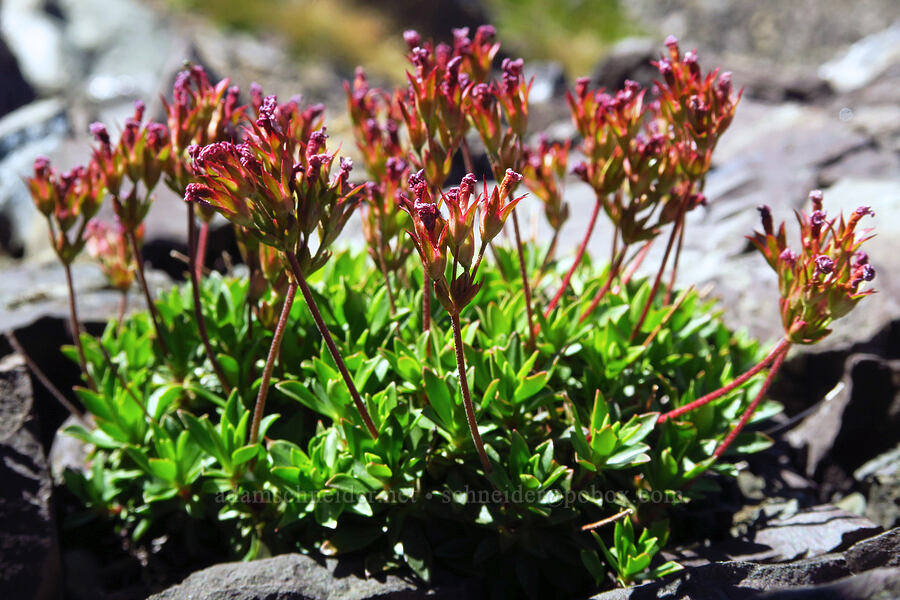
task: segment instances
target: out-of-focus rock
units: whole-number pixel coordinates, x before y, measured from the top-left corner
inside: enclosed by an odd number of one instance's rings
[[[52,500],[52,482],[39,438],[39,426],[33,413],[33,397],[29,376],[22,358],[13,354],[0,360],[0,587],[5,597],[26,600],[50,600],[60,597],[59,584],[61,580],[59,551],[55,517]]]
[[[900,19],[885,30],[867,36],[853,44],[850,48],[821,66],[819,70],[820,76],[827,81],[839,92],[846,92],[858,89],[872,82],[886,70],[900,61]]]

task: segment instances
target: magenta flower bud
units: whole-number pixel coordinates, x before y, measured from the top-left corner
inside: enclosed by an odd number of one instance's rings
[[[508,180],[512,183],[518,183],[522,181],[523,175],[512,170],[508,168],[506,171],[504,180]]]
[[[823,194],[821,190],[814,190],[809,193],[808,199],[812,202],[814,210],[822,210]]]
[[[134,113],[134,117],[139,123],[143,118],[146,107],[144,102],[138,99],[134,101],[134,107],[135,111]]]
[[[263,102],[263,91],[261,86],[258,83],[254,82],[250,84],[249,92],[251,99],[252,104],[256,107],[260,107]]]
[[[589,183],[588,170],[587,164],[583,161],[581,161],[572,168],[572,173],[584,181]]]
[[[407,168],[407,164],[403,159],[396,157],[389,157],[385,165],[386,173],[389,179],[394,182],[399,182],[403,173]]]
[[[862,206],[855,209],[855,213],[860,217],[868,215],[875,216],[875,212],[868,206]]]
[[[665,40],[664,44],[670,49],[677,48],[679,43],[677,38],[673,35],[669,35]]]
[[[158,152],[168,143],[168,130],[163,124],[152,122],[146,126],[147,134],[147,142],[149,147]]]
[[[766,205],[762,205],[757,208],[760,214],[763,227],[764,230],[767,235],[773,235],[774,231],[773,227],[773,223],[770,206]]]
[[[324,146],[328,137],[324,128],[310,134],[310,136],[306,151],[308,157],[319,153]]]
[[[817,273],[825,274],[826,275],[830,273],[834,270],[834,264],[833,260],[829,257],[825,255],[820,255],[815,258],[816,270]]]
[[[818,230],[825,224],[826,220],[826,213],[821,210],[815,210],[810,217],[810,222],[815,229]]]
[[[403,34],[404,41],[405,41],[411,51],[420,46],[421,44],[421,37],[417,31],[413,30],[406,30]]]
[[[204,185],[196,183],[191,183],[186,186],[184,200],[186,202],[205,202],[214,195],[211,189]]]
[[[668,59],[663,58],[658,62],[657,67],[660,73],[665,80],[667,84],[672,85],[674,84],[674,75],[671,63]]]
[[[723,72],[719,77],[717,82],[717,86],[719,91],[721,95],[724,99],[730,98],[732,91],[732,76],[731,72]]]
[[[428,65],[430,54],[428,50],[419,46],[412,49],[412,54],[411,59],[414,65],[422,72]]]
[[[439,212],[437,205],[433,203],[422,202],[417,199],[413,208],[428,232],[433,232]]]
[[[583,99],[586,97],[590,83],[591,81],[589,77],[581,77],[576,80],[575,90],[577,98]]]
[[[191,144],[186,148],[186,152],[193,162],[196,162],[198,158],[201,151],[201,147],[195,144]]]
[[[99,122],[93,122],[89,127],[90,132],[102,145],[107,147],[111,145],[109,134],[104,124]]]
[[[50,166],[50,161],[48,157],[42,155],[35,158],[34,163],[34,171],[36,179],[44,179],[48,174]]]
[[[255,173],[259,173],[261,169],[260,163],[253,152],[251,148],[248,144],[245,143],[235,146],[235,150],[237,151],[241,165],[250,172]]]
[[[477,181],[473,173],[467,173],[462,179],[459,188],[460,192],[464,197],[468,197],[474,189]]]
[[[796,264],[797,256],[791,249],[787,248],[781,252],[779,256],[779,259],[787,264],[792,267]]]
[[[856,266],[868,264],[869,260],[868,254],[863,251],[859,251],[855,254],[856,262]]]
[[[259,109],[258,114],[257,125],[264,130],[273,130],[275,127],[275,119],[278,106],[276,96],[270,95],[264,99]]]
[[[420,184],[426,184],[426,182],[424,170],[420,170],[414,173],[410,173],[409,180],[409,188],[415,190]]]
[[[494,26],[489,24],[485,24],[478,27],[476,31],[476,39],[483,42],[489,42],[493,40],[496,36],[496,30]]]
[[[195,160],[198,166],[204,167],[211,162],[223,162],[227,160],[228,156],[232,154],[234,150],[233,145],[229,142],[217,142],[206,146],[201,149]]]
[[[859,270],[864,281],[871,281],[875,278],[876,272],[874,268],[869,264],[864,264],[860,266]]]

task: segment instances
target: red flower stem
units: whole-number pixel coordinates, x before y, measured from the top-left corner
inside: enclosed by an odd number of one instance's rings
[[[737,425],[726,437],[724,441],[718,446],[714,452],[715,458],[720,458],[733,442],[749,421],[749,420],[768,390],[781,367],[787,353],[786,349],[780,353],[775,359],[761,389],[745,411]]]
[[[97,391],[96,383],[92,375],[88,370],[84,351],[81,339],[80,340],[81,329],[77,314],[74,284],[71,271],[71,265],[67,262],[63,263],[67,282],[68,292],[68,300],[70,316],[70,325],[72,336],[74,340],[81,370],[87,383],[91,390]]]
[[[683,247],[685,226],[684,228],[684,214],[682,214],[682,221],[680,225],[678,244],[676,248],[670,280],[667,287],[664,302],[664,304],[669,304],[673,290],[675,285],[680,256]]]
[[[587,230],[583,239],[578,248],[574,262],[564,277],[561,286],[544,311],[544,317],[548,318],[552,311],[556,307],[567,288],[573,275],[580,263],[586,250],[589,241],[594,229],[601,204],[601,200],[598,194],[590,219]]]
[[[533,350],[536,346],[536,342],[531,292],[525,260],[523,245],[521,239],[519,225],[515,209],[512,210],[512,218],[516,245],[517,249],[519,266],[526,306],[527,324],[529,336],[529,349]]]
[[[188,202],[188,246],[189,274],[192,288],[194,313],[200,335],[208,358],[215,374],[226,395],[230,394],[231,389],[223,370],[217,359],[209,338],[204,315],[203,316],[200,289],[200,268],[198,268],[198,257],[199,253],[195,243],[196,237],[196,227],[194,215],[194,204]]]
[[[587,309],[583,312],[579,318],[579,323],[581,323],[590,316],[603,298],[610,289],[614,280],[617,275],[629,246],[626,244],[618,253],[613,262],[611,263],[608,275],[603,287],[595,295]]]
[[[663,273],[668,262],[669,257],[681,225],[681,219],[675,221],[675,223],[666,246],[665,252],[650,292],[642,310],[641,314],[630,335],[629,341],[632,341],[640,330],[649,312],[649,310],[659,289]]]
[[[201,225],[199,239],[197,243],[197,247],[195,261],[195,272],[197,279],[201,279],[204,269],[207,252],[209,229],[210,225],[209,222],[204,220]]]
[[[692,402],[663,414],[658,417],[657,422],[659,424],[682,415],[721,397],[742,385],[781,356],[790,348],[791,342],[786,338],[782,338],[779,342],[767,356],[749,370],[726,385]]]
[[[626,286],[642,263],[648,254],[655,239],[654,237],[646,242],[634,256],[629,260],[630,264],[620,280],[620,286]]]
[[[466,139],[464,135],[461,140],[460,147],[466,172],[475,175],[474,170],[474,162],[472,158],[471,152]]]
[[[460,387],[467,419],[473,441],[486,474],[491,474],[492,468],[485,451],[479,431],[467,381],[460,322],[458,313],[450,313],[453,332],[457,364],[460,380]]]
[[[260,425],[264,413],[265,405],[275,361],[280,349],[287,322],[297,289],[297,283],[291,282],[288,287],[286,296],[279,319],[276,326],[268,354],[258,392],[252,422],[249,442],[251,445],[257,443]]]
[[[311,291],[303,275],[298,261],[294,253],[286,252],[294,276],[307,305],[322,336],[330,352],[347,387],[353,401],[373,439],[378,439],[377,430],[362,400],[348,371],[344,361],[321,315]]]
[[[167,345],[163,336],[158,313],[147,283],[144,272],[143,263],[138,242],[133,230],[129,229],[125,233],[130,243],[136,266],[136,271],[141,288],[144,294],[147,305],[156,334],[157,341],[163,357],[165,359],[169,353]]]

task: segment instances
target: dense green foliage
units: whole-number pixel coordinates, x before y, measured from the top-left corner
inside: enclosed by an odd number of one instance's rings
[[[100,390],[77,392],[95,419],[96,430],[72,426],[68,432],[96,446],[86,473],[66,472],[70,486],[89,509],[84,515],[111,519],[138,542],[164,534],[196,552],[204,543],[227,544],[233,554],[247,558],[287,551],[339,554],[363,551],[370,573],[404,565],[426,581],[436,566],[468,574],[490,574],[497,590],[522,588],[536,595],[584,593],[609,582],[605,570],[624,583],[660,574],[654,555],[665,540],[667,509],[709,489],[708,480],[697,479],[706,471],[733,472],[732,464],[714,461],[711,454],[747,404],[754,388],[735,391],[679,419],[656,425],[656,416],[729,382],[759,358],[759,346],[728,330],[696,291],[684,290],[670,307],[655,303],[641,330],[655,333],[646,345],[627,340],[651,287],[647,281],[634,281],[610,295],[583,324],[576,318],[605,278],[596,268],[584,267],[549,322],[543,322],[537,350],[529,353],[520,332],[527,331],[521,290],[509,291],[517,272],[516,253],[498,247],[499,264],[484,264],[482,289],[462,317],[468,375],[480,430],[494,470],[486,476],[476,457],[460,398],[448,315],[435,303],[431,333],[421,332],[421,268],[400,272],[396,315],[390,315],[383,278],[364,254],[339,253],[309,282],[380,434],[376,441],[369,436],[304,303],[293,304],[258,445],[247,441],[262,363],[273,333],[248,319],[246,278],[208,277],[202,283],[203,311],[233,393],[226,398],[205,354],[193,318],[190,288],[174,288],[157,302],[170,355],[162,360],[148,313],[136,313],[121,324],[111,322],[100,340],[83,335],[86,358]],[[596,532],[599,543],[580,527],[629,508],[632,516]],[[742,433],[730,452],[749,452],[768,443],[761,434]],[[761,420],[778,408],[771,402],[753,417]],[[543,252],[526,253],[533,269]]]

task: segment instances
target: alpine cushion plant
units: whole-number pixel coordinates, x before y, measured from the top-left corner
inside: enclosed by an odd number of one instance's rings
[[[77,349],[65,351],[81,364],[89,389],[75,389],[93,421],[67,431],[92,445],[89,468],[65,476],[87,510],[69,525],[110,521],[137,546],[165,538],[196,556],[213,547],[246,558],[291,551],[335,555],[360,554],[370,574],[404,567],[427,582],[439,568],[482,579],[493,595],[571,596],[656,577],[679,567],[659,560],[674,508],[710,491],[706,472],[735,473],[725,453],[757,451],[772,441],[744,427],[779,410],[763,398],[792,344],[813,344],[866,295],[875,271],[859,247],[868,238],[856,228],[870,210],[862,207],[847,218],[828,216],[815,192],[811,214],[798,213],[802,243],[789,247],[784,224],[775,229],[769,209],[762,208],[763,229],[751,239],[778,274],[785,337],[768,353],[719,322],[712,303],[692,289],[660,293],[661,272],[651,280],[633,278],[625,249],[643,243],[630,260],[638,263],[661,228],[670,224],[669,251],[684,232],[683,214],[702,202],[702,182],[715,144],[736,103],[725,75],[701,76],[694,57],[671,43],[656,88],[642,90],[632,83],[609,95],[580,80],[569,102],[583,139],[527,144],[527,88],[520,61],[505,60],[495,81],[490,74],[499,48],[492,27],[481,27],[471,40],[467,30],[455,30],[453,45],[432,44],[407,31],[413,69],[405,88],[392,93],[370,88],[361,70],[346,87],[351,123],[369,179],[354,181],[351,159],[329,150],[322,107],[280,102],[252,85],[248,107],[226,79],[214,86],[197,66],[182,72],[166,105],[168,126],[144,123],[140,104],[114,146],[104,126],[91,127],[98,143],[90,165],[60,176],[41,158],[29,183],[38,209],[49,219],[54,247],[66,268],[86,243],[123,291],[132,270],[142,280],[138,238],[158,180],[184,195],[188,211],[190,289],[175,288],[150,301],[150,309],[110,323],[102,337],[76,336]],[[592,222],[604,211],[618,228],[610,265],[596,266],[579,250],[573,267],[563,269],[549,250],[524,242],[509,250],[495,241],[526,196],[515,194],[522,179],[539,199],[554,231],[568,216],[561,182],[572,147],[585,155],[574,171],[598,195]],[[194,208],[231,220],[249,276],[202,275]],[[468,152],[464,135],[474,128],[490,156],[495,182],[479,181],[474,172],[449,182],[449,159]],[[337,239],[361,203],[367,253],[334,251]],[[87,225],[107,195],[115,206],[122,229]],[[440,308],[419,308],[433,294]],[[767,368],[764,383],[744,386]],[[307,306],[293,305],[298,288]]]

